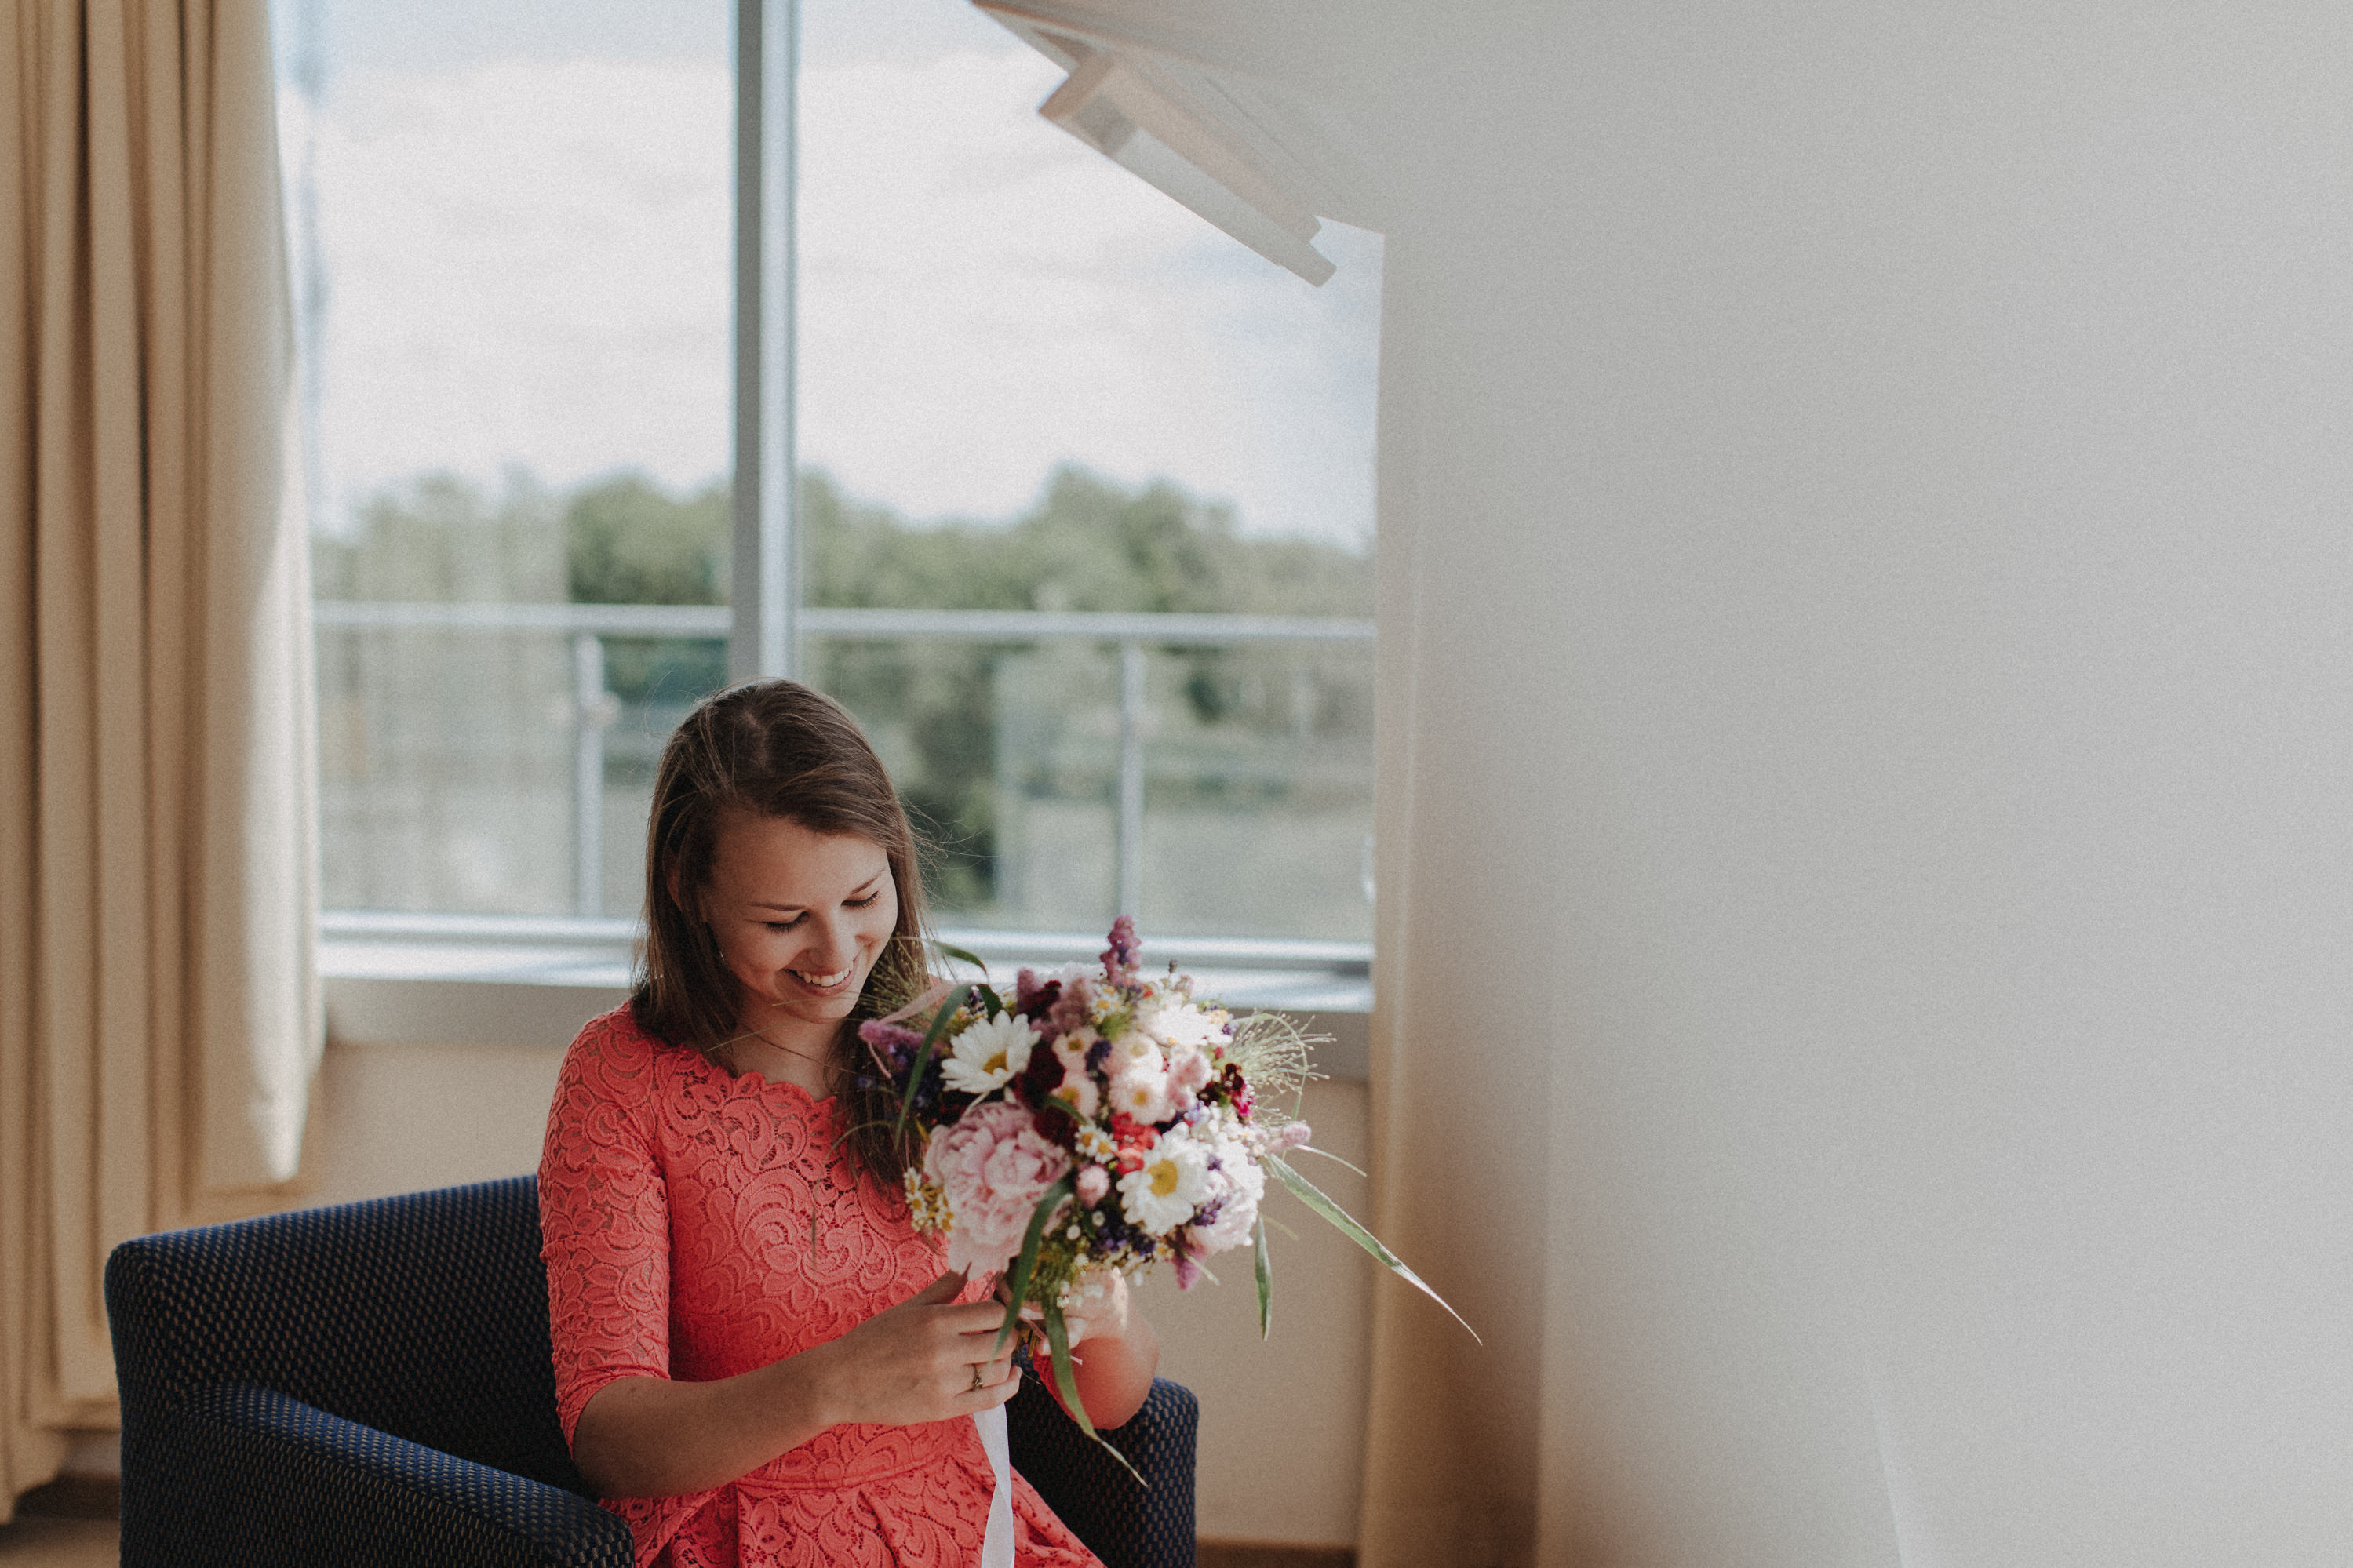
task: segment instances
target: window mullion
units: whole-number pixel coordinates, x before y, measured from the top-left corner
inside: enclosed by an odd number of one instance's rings
[[[795,332],[796,95],[798,67],[798,0],[735,0],[735,127],[733,529],[730,679],[797,673],[796,619],[800,599],[796,529]]]

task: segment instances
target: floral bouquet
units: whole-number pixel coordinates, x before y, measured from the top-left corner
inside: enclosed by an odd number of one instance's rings
[[[1284,1155],[1308,1146],[1310,1129],[1285,1111],[1311,1075],[1307,1038],[1282,1015],[1234,1016],[1195,994],[1189,975],[1144,975],[1132,921],[1115,921],[1099,969],[1074,966],[1049,977],[1023,968],[1009,999],[981,982],[939,985],[910,1006],[860,1026],[860,1035],[899,1100],[899,1133],[913,1128],[923,1153],[906,1173],[907,1197],[918,1229],[944,1237],[948,1267],[969,1273],[1006,1272],[1008,1309],[997,1346],[1015,1331],[1024,1305],[1036,1304],[1061,1402],[1087,1433],[1095,1435],[1074,1385],[1063,1314],[1117,1271],[1134,1278],[1166,1260],[1186,1289],[1206,1273],[1203,1258],[1252,1244],[1262,1335],[1271,1323],[1271,1274],[1261,1202],[1269,1174],[1398,1275],[1446,1304],[1373,1236],[1293,1169]]]

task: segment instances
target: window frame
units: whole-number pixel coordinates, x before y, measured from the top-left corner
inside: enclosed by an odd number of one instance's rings
[[[441,987],[496,985],[606,992],[630,960],[638,920],[603,912],[594,890],[601,881],[601,790],[604,716],[602,637],[624,628],[710,637],[724,629],[730,681],[802,674],[802,637],[842,633],[1020,642],[1038,637],[1092,640],[1118,650],[1122,687],[1116,907],[1139,906],[1144,779],[1141,714],[1145,649],[1166,643],[1371,642],[1371,622],[1273,616],[805,609],[797,513],[797,134],[801,0],[731,0],[734,88],[732,381],[733,587],[728,606],[467,606],[313,601],[314,625],[488,626],[517,616],[573,634],[576,709],[575,862],[575,912],[562,916],[489,916],[442,911],[322,910],[322,970],[332,1006],[338,990],[415,984],[428,1013],[452,1006]],[[1245,1005],[1309,1007],[1334,1016],[1369,1010],[1369,942],[1215,936],[1155,941],[1155,953],[1229,976]],[[1092,957],[1098,936],[1018,930],[959,929],[943,937],[987,959],[1059,963]]]

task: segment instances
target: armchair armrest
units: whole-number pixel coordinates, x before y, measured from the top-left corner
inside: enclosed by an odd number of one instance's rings
[[[124,1568],[280,1561],[321,1564],[415,1564],[436,1568],[631,1568],[632,1539],[625,1521],[574,1493],[418,1445],[328,1414],[286,1394],[245,1382],[195,1390],[169,1419],[169,1432],[151,1434],[151,1462],[126,1473],[121,1542]]]
[[[1195,1568],[1195,1475],[1198,1405],[1189,1389],[1166,1378],[1156,1378],[1145,1405],[1126,1424],[1103,1435],[1147,1480],[1145,1487],[1082,1432],[1031,1371],[1025,1373],[1022,1389],[1007,1406],[1013,1462],[1060,1520],[1112,1568]]]

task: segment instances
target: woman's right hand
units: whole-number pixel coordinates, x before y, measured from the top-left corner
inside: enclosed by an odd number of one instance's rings
[[[1009,1337],[1002,1352],[991,1354],[1005,1309],[992,1299],[960,1306],[954,1302],[966,1282],[963,1273],[945,1273],[919,1292],[809,1353],[821,1359],[822,1403],[832,1423],[912,1424],[941,1420],[1000,1405],[1018,1393],[1019,1375],[1010,1362],[1019,1336]]]
[[[968,1415],[1004,1404],[1019,1387],[1008,1351],[991,1355],[1004,1309],[993,1300],[955,1306],[965,1278],[953,1272],[836,1339],[736,1376],[701,1383],[643,1375],[617,1377],[589,1398],[574,1432],[574,1459],[602,1496],[678,1496],[731,1481],[842,1422],[907,1425]]]

